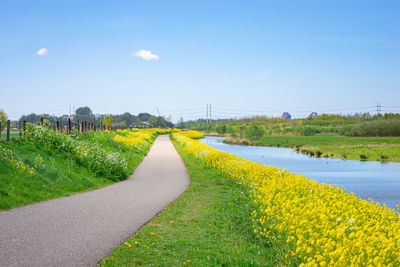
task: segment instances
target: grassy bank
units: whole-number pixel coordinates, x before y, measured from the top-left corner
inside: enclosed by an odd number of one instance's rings
[[[184,162],[191,178],[191,184],[187,191],[145,226],[135,235],[113,251],[107,258],[100,262],[100,266],[131,266],[140,265],[173,266],[189,265],[198,266],[250,266],[281,265],[285,264],[285,252],[284,247],[261,238],[254,234],[251,219],[251,214],[256,207],[250,199],[248,189],[229,178],[222,176],[212,169],[205,166],[202,161],[186,154],[181,145],[174,143]]]
[[[174,132],[173,137],[178,143],[182,144],[185,152],[201,160],[206,165],[212,168],[225,177],[230,177],[238,183],[252,189],[250,195],[256,208],[252,214],[254,233],[262,239],[275,242],[282,242],[290,247],[289,255],[298,259],[298,264],[307,262],[309,266],[397,266],[400,261],[400,219],[398,209],[393,209],[372,200],[363,200],[355,194],[335,186],[317,182],[300,175],[281,169],[256,163],[216,149]]]
[[[347,137],[334,134],[319,134],[311,136],[267,136],[260,138],[249,140],[250,145],[264,146],[285,147],[294,148],[299,152],[315,156],[357,160],[382,161],[400,162],[400,137]],[[234,143],[243,144],[243,140],[236,142],[233,140],[226,143]]]
[[[152,140],[138,148],[130,148],[113,141],[114,134],[100,132],[69,136],[42,128],[38,128],[27,134],[30,139],[17,139],[10,142],[0,142],[0,210],[5,210],[41,201],[64,196],[101,187],[126,178],[132,173],[147,153],[151,145]],[[122,170],[119,166],[121,160],[127,163]],[[115,174],[120,170],[124,171],[123,176]],[[109,158],[115,162],[108,162],[102,158]],[[151,139],[154,139],[156,135],[152,135]],[[113,172],[109,170],[115,168]],[[102,170],[103,166],[106,170]]]

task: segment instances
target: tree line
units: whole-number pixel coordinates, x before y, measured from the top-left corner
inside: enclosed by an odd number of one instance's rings
[[[37,114],[33,113],[21,116],[20,121],[25,121],[29,123],[38,123],[42,118],[52,123],[59,121],[63,124],[67,123],[69,118],[75,123],[78,121],[82,122],[83,121],[94,124],[97,124],[104,120],[104,116],[107,114],[93,114],[92,110],[86,106],[76,109],[75,114],[71,116],[65,114],[61,116],[57,116],[48,114]],[[174,126],[172,122],[160,116],[155,116],[148,113],[139,113],[138,115],[134,115],[128,112],[121,114],[113,115],[109,115],[112,119],[112,126],[118,126],[122,128],[131,127],[141,127],[145,126],[158,127],[164,127],[168,128]]]

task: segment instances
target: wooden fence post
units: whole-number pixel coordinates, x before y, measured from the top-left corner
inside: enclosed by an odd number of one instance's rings
[[[41,120],[40,125],[42,125],[43,127],[44,122],[43,117],[41,117],[40,122]]]
[[[23,123],[22,127],[23,126],[24,137],[25,136],[26,122],[24,119]]]
[[[19,137],[22,138],[22,134],[21,127],[22,129],[21,125],[22,127],[21,122],[22,121],[18,121],[18,127],[19,133]]]
[[[68,134],[71,134],[71,120],[72,119],[68,118],[68,122],[67,129]]]
[[[84,122],[83,121],[81,122],[80,133],[84,133],[83,132],[84,128],[83,130]]]
[[[60,124],[58,120],[56,123],[57,131],[61,130],[60,129]]]
[[[10,120],[7,120],[7,126],[6,124],[7,130],[6,140],[7,142],[10,141]]]

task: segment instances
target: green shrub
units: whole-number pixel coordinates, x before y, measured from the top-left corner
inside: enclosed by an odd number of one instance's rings
[[[262,137],[264,134],[264,129],[259,126],[255,125],[253,125],[249,127],[248,126],[245,133],[246,137],[250,139],[251,138]]]
[[[339,132],[341,135],[350,136],[364,136],[368,137],[381,136],[400,136],[400,120],[398,119],[387,120],[381,119],[383,120],[379,120],[363,122],[351,125],[344,126]]]
[[[215,129],[217,132],[217,133],[221,134],[225,134],[227,131],[227,126],[223,124],[224,125],[217,125]]]

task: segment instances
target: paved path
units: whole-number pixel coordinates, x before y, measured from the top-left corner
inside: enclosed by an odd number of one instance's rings
[[[186,169],[180,157],[173,146],[168,136],[160,136],[156,140],[148,155],[129,179],[97,190],[35,204],[0,213],[0,266],[92,266],[107,255],[115,248],[136,232],[147,222],[185,191],[190,182]]]

